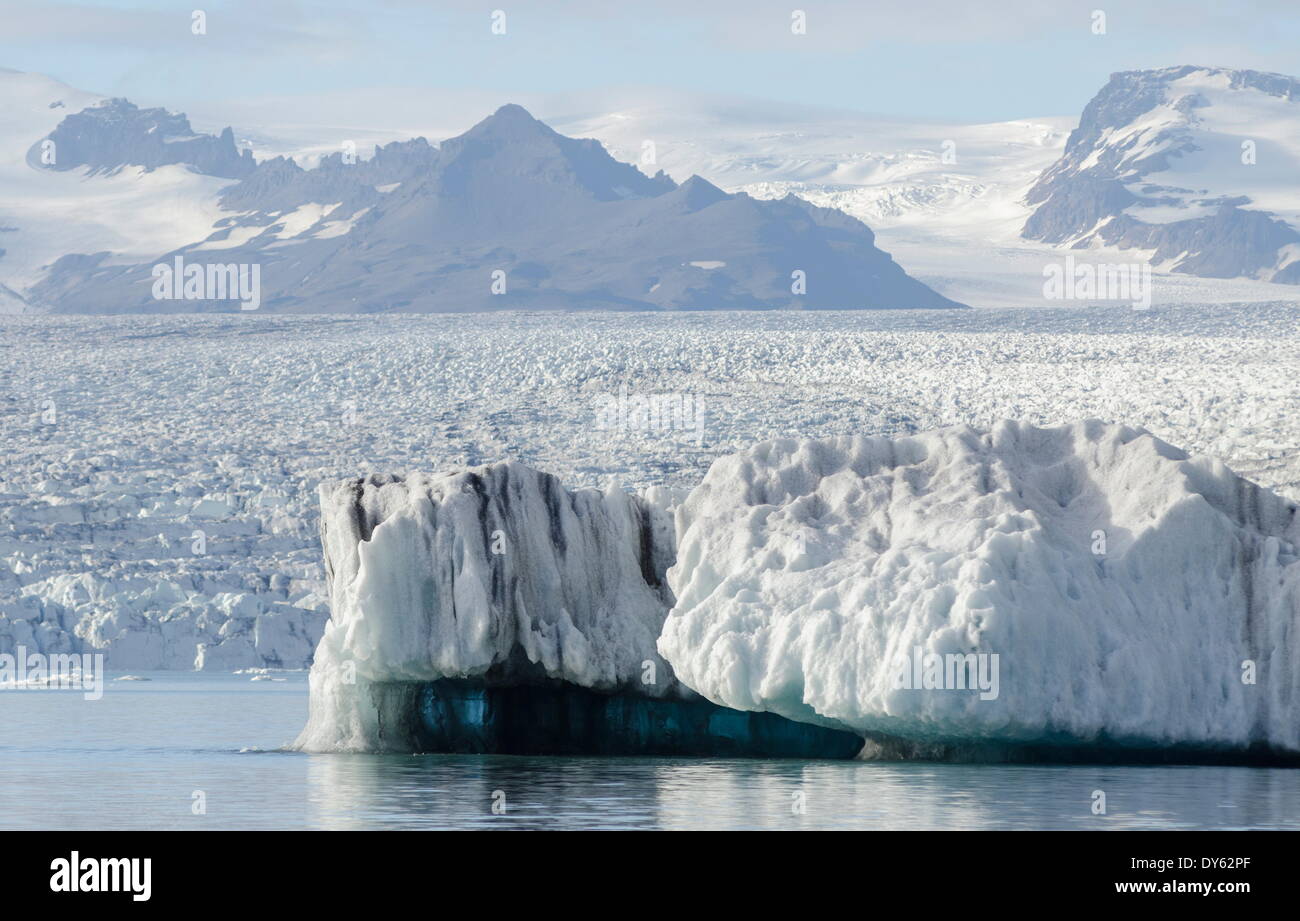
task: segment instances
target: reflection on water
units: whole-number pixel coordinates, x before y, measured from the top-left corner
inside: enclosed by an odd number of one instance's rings
[[[488,828],[739,829],[1219,828],[1300,827],[1300,770],[1231,767],[1077,767],[721,760],[529,758],[497,756],[410,756],[312,755],[307,758],[308,824],[325,828]],[[1106,792],[1107,815],[1092,814],[1093,791]],[[492,813],[495,791],[504,794],[505,814]]]
[[[522,828],[755,828],[759,829],[872,828],[1300,828],[1300,769],[1232,767],[955,765],[916,763],[446,756],[308,755],[277,750],[293,738],[306,720],[306,676],[290,674],[282,681],[250,682],[249,676],[153,673],[147,682],[110,683],[102,700],[88,703],[79,694],[56,691],[0,691],[0,828],[111,829],[327,828],[331,829]],[[1095,790],[1106,792],[1107,815],[1091,814]],[[504,795],[505,814],[492,813],[495,791]],[[194,792],[203,792],[206,812],[194,814]]]

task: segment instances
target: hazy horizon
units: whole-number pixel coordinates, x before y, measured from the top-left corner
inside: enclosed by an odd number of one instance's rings
[[[992,13],[954,2],[874,4],[870,10],[842,2],[783,4],[729,0],[704,7],[670,0],[646,14],[575,0],[544,10],[451,0],[432,10],[407,2],[254,3],[243,0],[205,4],[204,34],[193,34],[193,10],[164,2],[57,2],[35,6],[0,0],[0,66],[49,75],[79,89],[215,119],[241,107],[273,104],[291,112],[295,98],[318,109],[360,98],[373,124],[401,123],[417,99],[433,110],[482,97],[487,112],[502,102],[653,90],[835,108],[900,119],[984,122],[1076,114],[1113,72],[1187,64],[1288,72],[1300,34],[1300,11],[1287,3],[1262,0],[1228,11],[1204,0],[1183,4],[1157,0],[1106,8],[1103,34],[1096,31],[1097,4],[1013,2]],[[802,12],[803,32],[796,32],[795,13]]]

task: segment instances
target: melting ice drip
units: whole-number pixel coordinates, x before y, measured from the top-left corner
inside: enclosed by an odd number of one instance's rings
[[[313,750],[487,751],[543,753],[638,753],[831,757],[852,756],[1038,760],[1295,761],[1300,755],[1300,517],[1294,504],[1233,474],[1217,460],[1190,457],[1140,430],[1094,422],[1051,428],[1005,422],[986,432],[959,427],[898,439],[863,437],[767,443],[718,461],[690,494],[566,491],[550,476],[511,462],[435,476],[371,477],[322,487],[322,527],[333,612],[312,671],[311,719],[297,746]],[[898,682],[899,664],[996,662],[998,691],[936,671],[934,680]]]

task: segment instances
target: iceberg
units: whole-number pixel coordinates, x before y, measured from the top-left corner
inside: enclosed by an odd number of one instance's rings
[[[1300,753],[1300,519],[1296,505],[1241,478],[1215,459],[1190,456],[1140,429],[1091,421],[1053,428],[1005,421],[986,431],[960,426],[902,438],[847,436],[818,441],[777,440],[716,460],[695,490],[565,490],[554,477],[511,461],[435,475],[367,476],[321,487],[322,533],[332,612],[311,671],[311,719],[295,746],[307,750],[820,757],[912,757],[975,760],[1296,761]]]
[[[1048,428],[1006,421],[985,432],[961,426],[903,438],[843,437],[821,441],[776,440],[719,460],[675,512],[679,546],[667,579],[676,599],[657,646],[680,680],[716,704],[856,731],[867,739],[865,755],[934,757],[1095,756],[1100,752],[1201,757],[1300,752],[1300,523],[1296,505],[1235,475],[1216,459],[1189,456],[1139,429],[1092,421]]]
[[[665,577],[675,546],[671,508],[678,495],[655,488],[641,496],[614,490],[565,490],[554,476],[507,462],[435,475],[373,476],[321,486],[321,527],[332,612],[310,673],[310,718],[294,747],[315,751],[340,750],[442,752],[785,755],[851,757],[862,745],[853,734],[793,723],[774,714],[727,712],[683,687],[655,647],[672,600]]]

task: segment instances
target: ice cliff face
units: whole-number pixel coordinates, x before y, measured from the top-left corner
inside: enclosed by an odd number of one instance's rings
[[[719,460],[676,512],[679,546],[668,580],[677,600],[658,645],[680,680],[718,704],[852,729],[868,737],[942,749],[991,743],[1171,747],[1300,749],[1300,519],[1295,505],[1238,477],[1216,460],[1190,457],[1140,430],[1091,422],[1053,429],[1006,422],[987,433],[960,426],[902,439],[847,437],[817,442],[777,441]]]
[[[1087,106],[1060,160],[1043,173],[1026,198],[1036,209],[1024,226],[1024,237],[1078,248],[1101,244],[1146,251],[1142,256],[1175,272],[1212,277],[1249,277],[1289,284],[1300,284],[1300,205],[1294,177],[1300,166],[1300,81],[1283,75],[1244,70],[1185,66],[1116,74]]]
[[[674,556],[668,494],[654,489],[644,498],[617,491],[566,491],[554,477],[513,462],[436,475],[398,478],[376,476],[321,486],[322,528],[332,613],[311,673],[311,719],[297,745],[311,749],[411,749],[409,733],[393,715],[394,685],[409,687],[442,679],[467,679],[489,688],[532,683],[663,698],[685,693],[655,649],[671,601],[664,575]]]
[[[284,592],[278,586],[268,591],[196,591],[194,585],[203,581],[185,577],[151,583],[138,579],[121,582],[82,575],[60,575],[34,587],[46,593],[46,601],[34,594],[22,595],[0,613],[0,653],[14,654],[20,647],[31,653],[103,654],[108,668],[120,670],[231,670],[249,668],[307,669],[329,614],[323,610],[307,609],[277,599]],[[0,590],[11,589],[10,579],[0,574]]]

